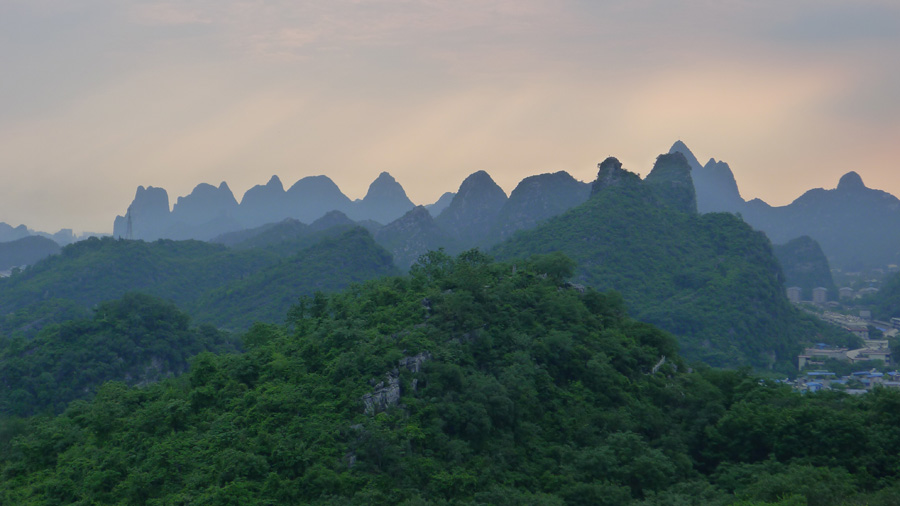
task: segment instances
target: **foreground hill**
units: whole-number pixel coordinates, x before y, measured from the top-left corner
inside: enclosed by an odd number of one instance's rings
[[[599,290],[615,290],[622,294],[630,311],[639,319],[653,323],[677,335],[685,355],[718,366],[754,365],[761,368],[778,362],[784,370],[794,369],[791,363],[801,341],[818,340],[817,331],[828,332],[793,309],[784,295],[783,276],[766,237],[750,228],[734,215],[722,213],[697,214],[688,164],[681,154],[661,155],[646,181],[623,169],[615,158],[602,163],[590,200],[494,248],[500,258],[520,258],[539,253],[563,252],[579,264],[576,279]]]
[[[198,355],[187,374],[139,389],[108,382],[90,402],[75,402],[57,418],[0,419],[0,504],[204,504],[248,506],[282,504],[343,505],[544,505],[837,506],[841,504],[892,505],[900,498],[900,426],[895,415],[900,393],[883,389],[865,396],[801,394],[733,372],[704,370],[689,373],[669,334],[626,317],[620,298],[565,284],[572,262],[558,254],[498,265],[472,251],[455,260],[432,253],[407,276],[370,282],[343,293],[303,300],[290,312],[290,326],[257,325],[244,336],[247,354]]]

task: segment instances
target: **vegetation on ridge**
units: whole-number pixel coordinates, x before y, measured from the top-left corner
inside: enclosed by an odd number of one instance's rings
[[[858,398],[835,393],[801,396],[782,386],[761,383],[738,371],[688,370],[667,333],[626,317],[620,298],[565,283],[573,263],[559,254],[496,264],[475,251],[454,258],[432,252],[405,277],[368,282],[338,294],[308,297],[291,310],[288,327],[259,324],[244,336],[246,354],[199,354],[187,374],[139,389],[109,382],[91,402],[76,401],[60,417],[1,420],[0,438],[0,502],[7,504],[233,504],[574,505],[784,505],[895,504],[900,488],[895,485],[900,462],[900,423],[894,415],[900,403],[900,392],[883,390]]]

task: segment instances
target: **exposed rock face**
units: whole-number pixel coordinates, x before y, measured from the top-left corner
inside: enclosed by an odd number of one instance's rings
[[[388,172],[382,172],[370,186],[366,195],[361,201],[355,201],[349,216],[357,220],[368,219],[384,224],[389,223],[397,219],[413,208],[414,204],[410,201],[401,185]]]
[[[286,193],[288,203],[289,217],[295,218],[305,223],[311,223],[330,211],[337,210],[346,214],[350,210],[351,202],[330,178],[322,175],[302,178],[293,185]]]
[[[396,265],[404,270],[408,269],[420,256],[431,250],[435,250],[442,247],[452,251],[454,242],[450,235],[437,225],[429,212],[422,206],[417,206],[400,218],[383,227],[374,234],[375,240],[383,247],[392,253]]]
[[[400,396],[400,389],[399,376],[394,373],[389,373],[385,375],[385,380],[376,384],[374,392],[364,395],[362,399],[364,406],[364,412],[368,415],[372,415],[386,410],[390,407],[399,404]]]
[[[164,237],[165,232],[171,225],[168,194],[165,189],[151,186],[146,188],[138,186],[134,199],[128,209],[125,216],[117,216],[114,225],[114,236],[117,237],[133,239],[154,240]]]
[[[432,216],[432,217],[436,217],[448,207],[452,201],[452,200],[456,193],[450,192],[445,192],[435,203],[426,205],[426,208]]]
[[[491,243],[490,235],[497,222],[497,218],[501,209],[507,200],[506,194],[492,179],[486,171],[478,171],[465,179],[450,204],[436,219],[436,223],[453,236],[459,242],[459,246],[464,249]]]
[[[652,170],[644,180],[652,188],[658,199],[666,204],[684,212],[693,213],[697,212],[696,194],[691,177],[691,168],[686,158],[680,153],[670,153],[659,156]]]
[[[494,239],[500,241],[512,235],[515,231],[534,227],[540,222],[563,212],[586,201],[590,197],[591,185],[576,180],[566,172],[562,171],[551,174],[544,174],[528,177],[522,180],[513,191],[501,210],[498,219],[498,224]]]
[[[273,175],[266,185],[257,185],[246,191],[241,200],[239,208],[239,214],[240,220],[245,227],[250,228],[257,227],[264,224],[279,222],[289,216],[289,208],[286,194],[281,181],[277,176]]]
[[[639,184],[641,180],[639,176],[627,170],[623,169],[622,163],[615,157],[609,157],[598,165],[598,174],[597,179],[592,183],[591,194],[592,196],[607,188],[631,184]]]
[[[374,385],[374,391],[361,397],[364,405],[364,412],[368,415],[373,415],[386,410],[390,407],[399,405],[401,391],[399,377],[399,371],[396,369],[385,375],[385,380]],[[424,363],[432,358],[431,353],[426,351],[411,357],[405,357],[399,360],[398,366],[415,373],[419,373]],[[413,379],[412,388],[416,389],[417,380]]]
[[[423,364],[432,358],[432,353],[426,351],[411,357],[405,357],[399,360],[398,365],[414,373],[421,372],[422,366]]]

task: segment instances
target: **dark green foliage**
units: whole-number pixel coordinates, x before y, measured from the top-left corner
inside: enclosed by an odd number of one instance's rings
[[[872,309],[873,317],[889,322],[892,317],[900,317],[900,273],[895,273],[886,279],[877,293],[872,298]]]
[[[18,274],[0,281],[0,313],[5,314],[50,299],[66,299],[87,307],[101,302],[118,298],[129,292],[137,291],[167,298],[181,304],[195,299],[207,290],[248,275],[277,260],[275,256],[264,252],[242,252],[229,250],[223,246],[197,241],[181,241],[161,240],[153,242],[90,238],[64,247],[60,254],[49,257]]]
[[[212,323],[218,326],[233,329],[246,330],[256,321],[269,322],[282,322],[288,310],[300,296],[311,295],[318,291],[335,291],[346,287],[352,283],[360,282],[382,276],[397,274],[391,255],[376,244],[369,233],[360,227],[355,227],[333,238],[325,238],[319,232],[318,243],[248,277],[207,293],[192,307],[192,313],[198,321]],[[325,231],[331,235],[336,229],[332,228]]]
[[[211,327],[189,328],[187,316],[170,303],[141,294],[128,294],[119,300],[103,303],[95,310],[93,318],[76,320],[46,327],[31,341],[20,337],[0,341],[0,415],[28,415],[46,410],[61,411],[71,400],[91,396],[104,381],[117,380],[133,384],[144,384],[183,372],[187,367],[189,358],[202,351],[213,350],[220,351],[235,350],[235,342]]]
[[[212,239],[211,242],[241,249],[247,249],[257,247],[264,247],[304,237],[310,234],[309,226],[293,218],[286,218],[280,222],[264,224],[258,227],[223,234]]]
[[[8,242],[0,242],[0,270],[6,270],[26,265],[30,265],[47,256],[60,252],[60,246],[55,242],[48,238],[40,236],[29,236]]]
[[[838,295],[828,262],[818,243],[806,235],[789,241],[785,244],[773,246],[773,251],[781,266],[785,277],[785,287],[798,286],[803,290],[801,296],[803,300],[812,300],[812,289],[819,287],[823,287],[829,290],[829,299],[836,300]]]
[[[653,185],[632,178],[613,161],[605,161],[592,198],[585,203],[529,231],[521,232],[493,250],[499,257],[508,259],[542,253],[561,252],[577,262],[576,281],[601,290],[615,290],[622,294],[631,312],[639,319],[658,325],[678,336],[685,356],[719,366],[746,366],[791,368],[801,341],[833,340],[834,331],[795,310],[786,299],[781,271],[765,235],[751,229],[737,217],[724,213],[699,214],[678,211],[669,204],[660,204],[654,185],[664,184],[668,179],[664,170]]]
[[[691,213],[697,213],[697,200],[691,176],[691,168],[683,154],[676,152],[675,153],[663,154],[658,157],[653,168],[644,181],[660,202],[682,212]]]
[[[90,402],[77,401],[57,418],[0,419],[0,504],[161,504],[480,505],[726,505],[837,506],[843,504],[895,505],[900,464],[900,391],[880,390],[858,398],[836,393],[799,395],[782,386],[763,383],[743,372],[702,369],[689,373],[669,334],[626,317],[620,297],[577,288],[560,280],[569,264],[558,255],[498,264],[475,250],[454,259],[440,253],[427,254],[406,277],[367,282],[341,293],[304,298],[289,313],[289,326],[256,324],[245,336],[246,354],[198,354],[187,374],[138,389],[108,382]],[[365,398],[395,383],[400,397],[366,411]]]

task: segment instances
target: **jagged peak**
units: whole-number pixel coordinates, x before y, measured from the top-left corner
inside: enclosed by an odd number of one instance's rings
[[[837,186],[837,189],[842,190],[848,190],[866,188],[860,175],[854,171],[850,171],[841,177]]]
[[[283,185],[281,180],[280,179],[277,175],[272,175],[270,179],[266,184],[266,186],[276,186],[283,189]]]
[[[622,164],[617,158],[610,156],[602,162],[598,164],[598,173],[597,178],[593,183],[591,193],[593,195],[605,188],[622,185],[631,182],[640,182],[640,177],[636,174],[624,169]]]

